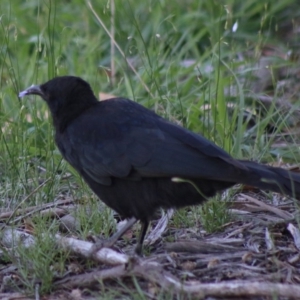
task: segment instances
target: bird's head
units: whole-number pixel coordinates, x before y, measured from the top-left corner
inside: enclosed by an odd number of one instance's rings
[[[34,85],[19,93],[19,97],[21,98],[28,95],[37,95],[44,99],[50,109],[56,130],[64,130],[69,123],[87,109],[98,102],[89,84],[81,78],[72,76],[64,76],[60,77],[56,77],[45,83],[40,85]]]
[[[19,93],[19,98],[29,95],[37,95],[41,97],[48,105],[52,114],[54,120],[57,119],[63,118],[66,113],[74,112],[75,114],[80,112],[86,108],[89,107],[97,101],[89,84],[81,78],[73,76],[64,76],[60,77],[56,77],[47,82],[40,85],[33,85],[23,91]]]

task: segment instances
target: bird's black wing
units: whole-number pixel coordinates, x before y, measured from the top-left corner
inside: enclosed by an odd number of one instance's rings
[[[220,180],[229,180],[229,176],[238,176],[237,169],[245,169],[242,164],[232,158],[223,150],[201,136],[169,122],[141,106],[129,100],[123,99],[115,99],[101,102],[91,109],[83,113],[73,122],[69,125],[63,137],[57,136],[58,145],[66,159],[77,169],[87,174],[97,182],[104,184],[110,184],[112,177],[126,178],[159,177],[171,177],[202,178]]]

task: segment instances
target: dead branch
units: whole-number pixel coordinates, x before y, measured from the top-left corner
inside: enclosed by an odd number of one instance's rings
[[[18,209],[13,211],[4,212],[0,214],[0,220],[4,220],[5,219],[10,218],[14,215],[18,215],[26,213],[31,213],[28,215],[23,215],[19,217],[24,218],[25,218],[37,212],[44,211],[42,210],[47,210],[52,208],[56,208],[58,206],[66,205],[72,203],[76,202],[75,201],[74,199],[68,198],[69,199],[60,200],[42,205],[37,207],[38,206],[33,206],[22,209]],[[14,221],[15,222],[20,220],[17,217]]]
[[[273,206],[267,204],[252,197],[248,195],[242,194],[241,195],[241,196],[254,203],[264,210],[267,211],[271,212],[285,220],[293,220],[294,218],[294,216],[288,212],[282,210]]]
[[[94,244],[90,242],[85,241],[72,238],[64,237],[56,233],[55,238],[57,244],[64,249],[80,255],[87,258],[91,257],[91,251]],[[119,253],[109,248],[101,248],[97,253],[93,254],[92,258],[100,262],[110,265],[115,265],[124,264],[128,262],[129,258],[127,255]]]
[[[199,298],[203,298],[208,296],[223,297],[238,297],[261,296],[266,296],[271,297],[275,296],[284,297],[290,299],[300,299],[300,287],[297,285],[267,283],[263,282],[250,282],[236,281],[216,283],[206,283],[194,282],[191,284],[183,284],[176,278],[168,272],[164,271],[161,266],[155,263],[143,262],[139,261],[131,270],[126,268],[126,265],[119,266],[104,270],[72,276],[66,278],[55,283],[56,286],[70,289],[76,287],[85,287],[97,284],[100,281],[117,278],[133,276],[139,277],[158,285],[162,288],[172,290],[175,292],[184,292]]]

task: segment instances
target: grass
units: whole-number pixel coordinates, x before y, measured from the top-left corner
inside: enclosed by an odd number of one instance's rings
[[[158,1],[138,2],[133,0],[115,1],[115,40],[125,56],[116,50],[115,55],[111,57],[110,39],[99,21],[100,19],[110,31],[111,1],[82,2],[78,0],[61,2],[52,0],[40,1],[27,0],[22,2],[4,1],[0,4],[1,17],[0,22],[0,178],[1,182],[0,195],[2,210],[13,210],[42,182],[50,178],[46,184],[31,195],[21,207],[31,206],[53,201],[59,195],[71,195],[77,199],[91,199],[92,194],[72,168],[63,161],[53,141],[53,131],[45,104],[38,99],[19,101],[17,97],[19,91],[33,83],[41,83],[57,75],[71,74],[81,76],[91,84],[95,92],[104,92],[131,98],[161,115],[209,138],[236,157],[271,162],[282,158],[292,162],[299,162],[298,148],[290,146],[293,140],[284,148],[271,147],[277,135],[266,135],[265,129],[270,122],[276,125],[276,134],[289,126],[288,114],[283,115],[273,106],[257,116],[256,124],[248,130],[249,119],[244,119],[244,108],[256,111],[255,96],[246,82],[252,82],[260,56],[260,50],[264,45],[273,44],[287,51],[293,44],[281,38],[279,33],[281,25],[289,19],[298,18],[299,6],[296,0],[272,1],[251,0],[242,2],[236,0],[220,1]],[[21,268],[19,274],[23,281],[22,288],[33,294],[33,281],[39,277],[42,282],[41,293],[49,293],[52,289],[53,272],[52,263],[57,260],[62,270],[66,259],[52,244],[51,235],[56,229],[55,222],[37,215],[32,220],[36,227],[35,234],[37,241],[34,252],[18,249],[20,259],[15,263]],[[183,209],[173,218],[176,226],[189,226],[198,222],[199,214],[202,223],[207,231],[215,231],[228,221],[225,205],[216,198],[209,202],[191,219]],[[82,225],[79,236],[83,238],[91,232],[108,236],[115,228],[110,210],[99,211],[95,200],[78,212]],[[271,90],[276,90],[276,68],[283,65],[289,70],[293,65],[289,60],[272,61],[273,82]],[[110,61],[115,61],[114,82],[110,79]],[[243,55],[243,59],[239,60],[239,54],[246,53],[250,48],[252,55]],[[127,59],[131,61],[136,73],[128,66]],[[232,110],[227,108],[228,101],[234,104]],[[63,179],[67,172],[73,176]],[[25,263],[29,260],[33,262],[31,267]],[[92,214],[85,213],[90,209]]]
[[[53,235],[58,231],[58,225],[54,222],[49,222],[49,220],[44,220],[40,217],[36,220],[31,220],[34,224],[34,231],[35,239],[34,252],[32,248],[24,247],[21,243],[18,246],[16,255],[12,257],[12,263],[18,268],[20,276],[20,288],[26,287],[27,293],[33,294],[37,284],[40,285],[40,293],[43,294],[52,290],[53,278],[61,276],[66,272],[66,264],[69,254],[65,251],[57,249],[53,240]]]

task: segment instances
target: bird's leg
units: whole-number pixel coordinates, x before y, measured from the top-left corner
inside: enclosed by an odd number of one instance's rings
[[[126,224],[109,238],[103,241],[97,242],[93,245],[90,251],[90,255],[93,256],[98,251],[102,248],[109,248],[113,246],[117,241],[118,239],[124,235],[126,231],[132,227],[137,221],[137,219],[133,217],[129,219]]]
[[[142,254],[143,246],[144,239],[149,225],[149,221],[142,221],[142,228],[141,228],[137,243],[135,250],[135,252],[137,255],[141,255]]]

